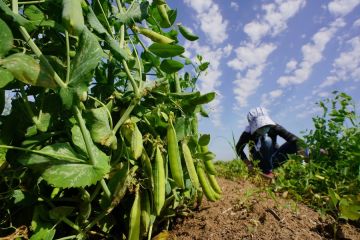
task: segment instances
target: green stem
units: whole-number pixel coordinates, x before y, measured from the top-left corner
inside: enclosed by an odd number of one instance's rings
[[[179,78],[177,73],[174,73],[175,85],[175,89],[177,93],[180,93],[181,92],[181,88]]]
[[[67,218],[65,217],[66,218],[62,218],[61,220],[75,230],[79,232],[81,232],[81,228],[77,225]]]
[[[70,48],[69,39],[69,35],[67,30],[65,30],[66,47],[67,62],[67,66],[66,79],[65,84],[69,84],[68,83],[70,79]]]
[[[110,34],[113,38],[114,38],[113,34],[111,30],[111,28],[106,15],[104,10],[103,9],[103,8],[99,0],[97,0],[97,2],[100,8],[106,22],[107,27]]]
[[[24,103],[25,107],[26,110],[29,115],[29,116],[34,124],[36,125],[38,124],[38,120],[36,116],[35,115],[32,110],[29,101],[28,103],[28,99],[23,87],[20,87],[21,95],[22,95],[22,99]]]
[[[42,3],[46,1],[47,0],[39,0],[37,1],[29,1],[23,2],[19,2],[17,3],[23,5],[27,4],[31,4]]]
[[[126,73],[129,79],[134,91],[135,95],[135,97],[140,97],[140,94],[139,89],[135,80],[131,74],[131,73],[125,60],[122,60],[122,63]]]
[[[91,148],[92,148],[93,144],[91,137],[86,127],[84,119],[83,120],[82,115],[80,110],[76,105],[74,108],[75,116],[80,128],[85,144],[87,152],[89,156],[90,163],[93,165],[95,165],[95,157],[93,152]],[[109,199],[111,196],[110,190],[108,188],[104,179],[103,180],[102,178],[100,182],[105,194]]]
[[[68,236],[56,239],[54,240],[62,240],[75,239],[77,235],[71,235],[69,236]]]
[[[141,92],[143,88],[144,83],[143,85],[142,76],[142,72],[141,65],[142,67],[140,60],[137,50],[132,40],[131,39],[130,37],[129,39],[133,47],[137,61],[139,68],[139,75],[140,77],[139,82],[140,80],[139,84],[139,88]]]
[[[98,183],[94,191],[90,197],[90,200],[88,201],[92,202],[98,194],[102,186],[100,186],[102,185]]]
[[[121,126],[127,119],[134,108],[137,104],[139,100],[140,99],[136,98],[132,100],[132,101],[124,113],[121,117],[120,119],[115,126],[113,130],[114,135],[117,131],[118,131]]]

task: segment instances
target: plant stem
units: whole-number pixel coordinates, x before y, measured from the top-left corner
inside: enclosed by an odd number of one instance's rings
[[[131,73],[125,60],[122,60],[122,63],[126,73],[129,79],[134,91],[135,95],[135,97],[139,97],[140,95],[139,89],[135,80],[131,74]]]
[[[80,109],[76,106],[72,109],[74,109],[75,116],[79,125],[85,144],[87,152],[89,156],[89,160],[92,165],[95,165],[96,163],[94,154],[91,148],[92,148],[93,144],[91,137],[86,127],[84,119],[83,120],[82,115]],[[100,182],[105,194],[109,199],[111,196],[110,190],[108,188],[104,179],[101,179]]]
[[[68,84],[70,77],[70,48],[69,39],[69,35],[67,30],[65,30],[66,47],[67,61],[67,68],[65,84]]]
[[[71,239],[75,239],[77,235],[72,235],[68,236],[56,239],[54,240],[64,240]]]
[[[46,1],[47,0],[40,0],[36,1],[30,1],[22,2],[18,2],[18,4],[23,4],[23,5],[27,4],[31,4],[42,3]]]
[[[34,124],[36,125],[38,124],[38,120],[36,116],[35,115],[32,110],[29,101],[28,103],[28,99],[23,87],[20,87],[21,95],[22,95],[22,99],[24,103],[25,107],[26,110],[29,115],[29,116]]]
[[[118,131],[121,126],[129,116],[132,111],[137,104],[139,100],[140,99],[134,98],[136,99],[133,99],[128,107],[115,126],[113,130],[114,134]]]

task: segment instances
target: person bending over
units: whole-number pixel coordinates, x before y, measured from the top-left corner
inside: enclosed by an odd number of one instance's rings
[[[247,166],[249,170],[253,170],[253,164],[248,158],[244,151],[245,146],[248,145],[249,151],[251,155],[251,159],[260,160],[259,166],[262,171],[264,176],[270,178],[274,177],[272,170],[278,167],[288,159],[287,154],[295,154],[298,150],[298,142],[299,138],[280,125],[274,122],[268,115],[266,110],[261,107],[257,107],[257,108],[250,110],[247,115],[247,119],[249,124],[241,135],[236,145],[236,151],[239,156]],[[280,146],[277,143],[277,136],[282,137],[286,142]]]

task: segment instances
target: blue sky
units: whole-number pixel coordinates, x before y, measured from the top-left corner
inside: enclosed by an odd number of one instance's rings
[[[360,0],[243,0],[182,0],[172,1],[167,1],[171,8],[178,9],[177,21],[190,28],[200,37],[199,41],[191,42],[184,40],[188,56],[195,59],[196,53],[203,55],[204,59],[211,62],[206,75],[202,76],[198,82],[198,87],[203,93],[213,91],[217,93],[216,100],[209,104],[210,119],[201,119],[200,130],[204,133],[210,133],[212,138],[210,147],[220,160],[229,160],[234,158],[235,154],[231,147],[232,135],[237,140],[247,124],[246,115],[250,108],[261,106],[266,107],[274,120],[292,132],[300,136],[301,131],[312,128],[311,117],[321,112],[314,103],[329,96],[333,90],[345,91],[353,97],[359,107],[360,101],[359,87],[360,83]]]

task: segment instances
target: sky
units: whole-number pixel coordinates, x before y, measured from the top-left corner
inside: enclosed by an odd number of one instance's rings
[[[360,99],[360,0],[208,0],[168,0],[168,5],[173,9],[178,9],[177,21],[189,28],[200,37],[198,41],[192,42],[179,38],[187,50],[186,55],[194,60],[197,53],[211,63],[207,71],[198,81],[198,89],[203,93],[216,91],[216,99],[207,106],[211,118],[200,118],[200,133],[207,133],[211,135],[210,150],[216,154],[218,160],[231,160],[237,156],[232,148],[247,125],[246,115],[251,108],[261,106],[266,108],[274,121],[300,137],[305,130],[312,129],[312,117],[322,113],[315,103],[330,96],[333,90],[342,91],[352,96],[359,110]]]

